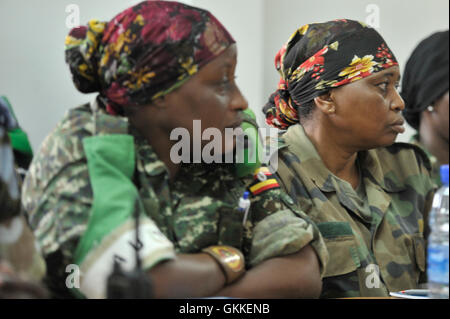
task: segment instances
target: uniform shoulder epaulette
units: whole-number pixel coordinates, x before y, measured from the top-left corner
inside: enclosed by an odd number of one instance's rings
[[[408,149],[413,150],[415,153],[417,157],[418,161],[420,161],[427,169],[431,171],[432,167],[431,162],[428,156],[424,150],[420,147],[414,144],[409,143],[397,142],[392,145],[387,147],[387,148],[391,153],[395,154],[403,150]]]
[[[69,123],[74,122],[73,129],[69,133],[73,135],[77,131],[86,131],[86,129],[92,122],[92,129],[94,126],[94,120],[95,122],[96,135],[125,134],[124,135],[129,134],[129,124],[127,119],[123,117],[110,115],[104,111],[94,110],[93,107],[93,102],[90,102],[69,110],[62,123]],[[94,117],[94,112],[98,113]]]
[[[256,169],[253,175],[253,183],[249,186],[249,190],[252,195],[256,196],[261,194],[269,190],[274,189],[281,188],[277,180],[274,175],[270,172],[269,167],[263,166],[257,169]]]

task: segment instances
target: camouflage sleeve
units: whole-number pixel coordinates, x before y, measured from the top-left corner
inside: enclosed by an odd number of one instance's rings
[[[65,260],[71,260],[79,239],[86,229],[89,219],[89,214],[93,200],[93,193],[89,178],[89,173],[82,143],[83,139],[92,135],[94,129],[91,114],[86,106],[69,111],[53,132],[48,135],[42,144],[40,150],[36,154],[31,164],[22,189],[22,204],[29,217],[30,225],[41,247],[43,253],[45,257],[59,250],[63,255]]]
[[[14,272],[24,280],[38,281],[41,280],[45,273],[45,265],[35,244],[34,238],[27,224],[25,217],[21,214],[20,203],[19,180],[16,172],[11,148],[6,133],[2,127],[0,127],[0,228],[0,260],[4,259],[11,265]]]
[[[36,154],[31,164],[22,189],[22,204],[29,217],[30,225],[41,247],[43,253],[45,257],[59,250],[63,254],[66,260],[71,260],[79,239],[86,229],[93,200],[93,192],[90,184],[88,168],[82,143],[83,139],[92,135],[94,129],[88,107],[84,106],[69,111],[53,132],[49,134],[43,142],[40,149]]]
[[[321,276],[323,276],[324,270],[328,260],[328,253],[323,239],[317,226],[301,211],[296,208],[293,201],[284,191],[279,188],[275,188],[263,192],[253,197],[251,207],[251,216],[249,224],[252,231],[251,248],[248,262],[251,267],[270,258],[289,255],[297,252],[307,245],[311,245],[315,251],[319,259]]]
[[[85,230],[89,217],[89,212],[92,202],[92,190],[90,186],[88,173],[86,165],[80,162],[66,165],[63,170],[54,173],[44,164],[49,162],[50,158],[41,153],[33,162],[24,184],[23,189],[22,203],[29,216],[30,224],[45,256],[60,250],[63,255],[70,260],[80,237]]]
[[[68,269],[72,271],[74,262],[74,254],[80,238],[86,229],[89,218],[89,213],[92,203],[92,190],[90,185],[87,166],[83,159],[81,146],[75,140],[70,138],[71,134],[65,134],[60,126],[45,139],[39,152],[37,152],[31,164],[22,189],[22,204],[28,216],[29,222],[46,262],[47,269],[46,285],[55,298],[73,298],[73,294],[67,288]],[[78,133],[80,139],[86,135]]]

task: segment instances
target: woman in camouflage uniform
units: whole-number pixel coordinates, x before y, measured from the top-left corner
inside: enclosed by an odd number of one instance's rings
[[[268,124],[284,130],[279,140],[278,173],[286,190],[308,216],[316,222],[324,237],[330,257],[325,273],[322,297],[388,296],[389,292],[418,287],[419,281],[425,270],[425,254],[424,227],[434,188],[429,176],[430,163],[422,151],[413,145],[394,143],[398,134],[404,132],[402,113],[404,103],[396,89],[400,76],[396,59],[380,35],[373,29],[360,22],[348,20],[336,20],[324,23],[305,25],[296,31],[276,57],[276,66],[281,75],[278,91],[273,94],[264,109]]]
[[[83,92],[100,92],[94,102],[69,111],[53,132],[47,137],[32,163],[24,187],[23,203],[30,216],[30,221],[45,254],[49,270],[49,286],[64,297],[69,289],[90,298],[106,297],[106,283],[115,259],[125,270],[132,270],[135,265],[135,247],[139,249],[143,269],[152,277],[155,297],[195,297],[216,295],[238,297],[318,297],[321,287],[321,272],[327,260],[327,253],[319,231],[280,189],[276,180],[264,169],[247,178],[236,178],[233,165],[177,162],[171,158],[171,150],[176,142],[172,137],[174,128],[194,134],[194,120],[201,120],[202,129],[215,128],[221,131],[240,126],[242,113],[248,106],[235,83],[236,47],[230,34],[209,12],[174,2],[164,1],[145,1],[120,13],[109,24],[91,20],[88,26],[72,30],[67,39],[66,59],[71,69],[76,87]],[[249,218],[244,222],[244,215],[238,208],[239,200],[247,189],[252,193]],[[142,212],[139,243],[135,241],[133,214]],[[199,155],[188,148],[194,158]],[[221,150],[224,154],[232,148]]]

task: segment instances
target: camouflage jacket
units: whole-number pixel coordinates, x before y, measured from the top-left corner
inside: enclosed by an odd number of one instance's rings
[[[36,247],[34,238],[21,211],[19,187],[19,174],[16,173],[13,154],[5,128],[1,122],[1,113],[0,115],[0,262],[5,261],[11,266],[14,273],[22,279],[28,281],[40,281],[44,275],[45,271],[45,265],[39,251]],[[0,273],[0,282],[2,281]]]
[[[130,127],[125,119],[108,115],[100,110],[97,114],[96,129],[98,134],[129,133],[135,137],[136,161],[136,183],[147,216],[154,221],[163,234],[172,242],[177,253],[198,253],[203,248],[213,245],[221,244],[233,246],[242,250],[246,259],[248,269],[267,259],[294,253],[309,243],[315,249],[322,265],[326,264],[328,256],[325,245],[318,229],[295,205],[288,195],[279,189],[272,189],[251,198],[250,217],[244,228],[242,214],[238,209],[238,201],[253,179],[240,180],[234,177],[232,167],[225,165],[208,165],[194,164],[182,166],[175,181],[171,182],[166,166],[157,157],[151,146]],[[91,109],[88,104],[70,111],[51,134],[47,137],[32,163],[23,188],[23,204],[30,216],[30,221],[51,269],[48,285],[54,290],[64,289],[64,267],[73,262],[73,255],[80,238],[87,227],[93,196],[82,140],[92,135],[94,130]]]
[[[441,166],[438,160],[434,155],[430,153],[420,141],[420,137],[417,133],[416,135],[412,136],[410,142],[410,143],[415,145],[421,148],[427,155],[430,161],[432,167],[431,176],[434,182],[438,187],[442,186],[441,178],[440,173],[440,166]]]
[[[283,186],[305,213],[316,223],[325,239],[329,254],[329,262],[325,271],[322,294],[322,298],[388,296],[389,292],[416,288],[425,269],[424,221],[431,205],[434,187],[429,175],[429,162],[421,150],[410,144],[395,144],[390,147],[371,150],[357,154],[363,178],[358,192],[353,189],[351,185],[332,174],[325,166],[300,124],[292,127],[279,139],[278,162],[278,169],[277,173],[283,182]]]

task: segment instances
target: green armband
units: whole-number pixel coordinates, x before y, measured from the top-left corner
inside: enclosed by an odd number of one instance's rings
[[[261,166],[260,158],[261,153],[263,149],[260,139],[258,131],[258,126],[256,121],[256,117],[252,110],[248,109],[243,112],[244,120],[241,126],[247,138],[247,143],[244,144],[243,150],[237,150],[236,159],[236,175],[239,177],[244,177],[250,175],[252,175],[255,170]]]

